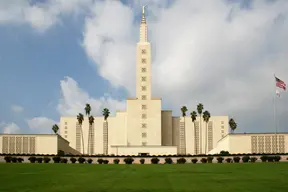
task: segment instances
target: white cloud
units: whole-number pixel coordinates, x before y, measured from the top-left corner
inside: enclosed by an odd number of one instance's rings
[[[0,23],[12,23],[28,24],[39,30],[44,30],[61,21],[61,15],[78,14],[89,8],[85,22],[82,45],[88,55],[94,62],[100,75],[106,79],[114,86],[127,88],[131,96],[135,95],[135,50],[139,31],[137,23],[135,26],[135,8],[140,2],[147,5],[149,37],[152,44],[153,74],[152,78],[153,86],[153,96],[162,96],[165,107],[172,108],[177,114],[181,105],[186,105],[190,109],[195,109],[198,102],[202,102],[206,108],[216,115],[231,115],[237,119],[240,131],[273,131],[273,97],[275,93],[273,74],[274,73],[287,82],[288,66],[288,24],[287,20],[288,12],[287,0],[269,1],[251,1],[253,8],[248,10],[240,9],[240,3],[228,3],[224,1],[207,0],[204,4],[202,0],[178,0],[169,5],[169,0],[149,0],[135,1],[129,0],[129,7],[117,1],[111,1],[75,0],[71,1],[63,0],[49,0],[44,4],[39,4],[30,5],[28,0],[14,0],[6,1],[0,0]],[[85,91],[81,90],[73,79],[67,77],[61,83],[61,90],[63,95],[57,109],[61,115],[75,115],[82,111],[86,102],[91,103],[94,112],[99,114],[103,106],[109,106],[113,110],[124,107],[123,101],[118,101],[108,97],[99,99],[91,98]],[[288,110],[284,107],[288,100],[284,92],[278,104],[279,125],[283,128],[286,122]],[[141,11],[138,6],[137,11]]]
[[[19,113],[23,111],[25,109],[21,106],[17,105],[12,105],[11,108],[12,111],[16,113]]]
[[[153,16],[150,20],[148,15],[149,38],[152,44],[153,57],[153,96],[162,96],[166,107],[168,106],[178,113],[180,107],[184,104],[195,110],[197,102],[202,102],[206,108],[216,115],[233,115],[238,122],[240,131],[274,131],[273,116],[273,96],[275,95],[273,73],[288,81],[286,74],[288,74],[288,25],[287,21],[288,7],[286,0],[279,0],[274,2],[260,1],[253,1],[253,9],[240,9],[240,3],[229,4],[224,1],[216,1],[212,0],[205,2],[198,0],[191,1],[183,0],[177,0],[165,10],[153,2],[152,9],[149,3],[147,12]],[[135,47],[137,41],[135,37],[138,33],[138,25],[133,25],[134,13],[121,3],[108,1],[97,4],[91,8],[93,15],[86,20],[83,38],[83,44],[88,56],[94,61],[101,75],[116,86],[122,86],[128,89],[130,93],[134,95],[135,69]],[[288,100],[284,95],[278,107],[280,114],[284,114],[288,111],[283,106]],[[167,5],[168,0],[159,2]]]
[[[28,24],[32,27],[40,31],[44,31],[55,24],[60,22],[61,16],[72,14],[76,14],[76,15],[85,11],[94,0],[48,0],[43,3],[39,2],[32,4],[30,0],[0,0],[0,24],[14,23],[17,24]]]
[[[0,124],[1,132],[5,134],[15,134],[20,132],[20,129],[17,124],[13,123],[9,123],[1,122]]]
[[[58,124],[59,123],[55,121],[46,117],[37,117],[27,120],[28,125],[30,128],[31,129],[35,132],[36,131],[38,133],[51,133],[52,127],[54,124]]]
[[[84,33],[83,45],[87,53],[98,65],[100,75],[110,81],[113,85],[129,87],[129,90],[134,87],[135,81],[130,80],[135,77],[135,73],[131,73],[131,68],[134,72],[135,60],[135,42],[133,38],[138,32],[133,33],[133,14],[132,10],[117,1],[109,1],[96,4],[91,9],[92,13],[92,17],[87,18]],[[129,78],[124,78],[128,74]]]
[[[92,109],[91,114],[95,116],[96,115],[102,115],[101,113],[103,108],[109,108],[109,109],[113,114],[117,110],[125,109],[125,105],[124,101],[121,101],[113,99],[110,96],[102,97],[98,99],[90,97],[89,94],[80,88],[79,87],[77,82],[73,79],[69,77],[65,77],[65,79],[60,82],[61,92],[62,96],[60,100],[57,108],[60,115],[65,116],[75,116],[79,113],[84,113],[85,104],[88,103],[90,104]]]

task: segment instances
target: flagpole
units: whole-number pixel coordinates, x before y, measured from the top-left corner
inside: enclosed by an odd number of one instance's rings
[[[276,106],[277,108],[276,97],[277,88],[274,83],[275,88],[274,97],[273,96],[274,100],[273,98],[274,102],[273,101],[274,105],[274,116],[275,130],[275,143],[276,153],[278,153],[278,148],[277,143],[278,145],[277,138],[277,113],[276,109],[277,111]],[[274,75],[274,81],[275,79],[275,73]]]
[[[274,94],[274,116],[275,130],[275,142],[276,154],[278,152],[278,148],[277,143],[278,145],[277,138],[277,120],[276,105],[276,94]]]

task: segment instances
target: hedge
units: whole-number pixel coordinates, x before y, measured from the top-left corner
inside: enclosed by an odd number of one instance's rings
[[[243,163],[253,162],[252,163],[256,162],[258,158],[256,157],[251,157],[247,155],[240,157],[239,156],[235,156],[232,158],[229,157],[225,159],[221,156],[217,156],[217,159],[216,157],[218,163],[222,163],[224,160],[228,163],[238,163],[242,160]],[[264,155],[259,158],[263,162],[278,162],[281,160],[281,156],[277,155]],[[27,159],[32,163],[42,163],[44,160],[44,163],[48,163],[52,160],[51,159],[50,157],[39,157],[31,156]],[[25,160],[24,159],[20,157],[10,156],[5,156],[4,159],[7,163],[21,163]],[[76,163],[77,160],[80,164],[87,162],[92,165],[93,159],[89,158],[87,160],[83,157],[81,156],[76,159],[75,157],[71,157],[70,159],[71,163]],[[55,156],[51,158],[54,162],[55,163],[67,163],[69,159],[58,156]],[[212,163],[212,161],[214,157],[211,156],[207,158],[202,157],[201,160],[200,158],[201,163]],[[131,164],[134,162],[134,158],[130,157],[128,157],[124,159],[125,164]],[[160,162],[160,158],[154,157],[150,159],[152,165],[153,164],[157,164]],[[177,164],[184,164],[188,161],[183,157],[177,159]],[[104,160],[100,158],[98,159],[97,160],[98,164],[109,164],[109,160]],[[165,164],[173,164],[173,161],[171,157],[166,157],[165,160]],[[196,158],[192,158],[194,159],[191,159],[191,163],[196,163],[200,160]],[[113,160],[114,164],[119,164],[120,160],[119,159],[115,159]],[[144,158],[140,159],[140,163],[142,164],[146,163]]]
[[[112,154],[108,155],[101,154],[89,155],[79,155],[67,154],[63,154],[63,152],[59,152],[57,155],[53,154],[19,154],[21,153],[14,154],[0,153],[0,156],[39,156],[44,157],[46,156],[51,157],[55,156],[66,157],[78,157],[80,156],[84,158],[95,157],[103,158],[114,157],[118,158],[121,157],[126,157],[124,158],[130,157],[134,158],[139,157],[137,158],[152,157],[174,157],[178,158],[183,157],[183,158],[192,157],[216,157],[221,156],[219,157],[230,156],[230,157],[237,156],[260,156],[267,155],[272,156],[270,155],[277,156],[284,155],[288,155],[288,153],[244,153],[230,154],[229,152],[225,151],[221,151],[220,154],[212,154],[214,155],[208,154],[209,155],[203,154],[193,155],[189,154],[183,155],[178,154],[176,155],[148,155],[144,156],[132,155],[116,155]]]

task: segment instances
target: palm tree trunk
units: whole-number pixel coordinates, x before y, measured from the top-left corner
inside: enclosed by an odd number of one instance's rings
[[[202,119],[200,114],[200,127],[199,134],[199,138],[200,142],[199,140],[200,148],[199,146],[200,150],[200,154],[202,154]]]
[[[183,140],[184,145],[183,154],[186,154],[186,131],[185,126],[186,128],[185,120],[185,116],[184,119],[184,127],[182,128],[184,128],[183,132],[184,138],[183,136],[184,142]]]
[[[81,127],[79,128],[81,128],[82,142],[83,152],[81,153],[85,154],[84,149],[85,149],[84,144],[84,139],[82,127],[82,124],[80,125]]]
[[[207,127],[208,123],[206,121],[206,125],[205,138],[205,154],[207,154],[207,145],[208,139],[207,141],[208,133],[208,125]]]
[[[186,141],[185,128],[185,117],[181,117],[179,127],[179,151],[178,153],[183,155],[184,154],[186,153],[186,143],[185,139]]]
[[[195,124],[196,125],[194,120],[193,124],[194,122],[194,148],[195,150],[194,151],[197,156],[198,152],[198,148],[197,143],[196,137],[197,139],[196,132],[196,128]]]
[[[106,156],[108,153],[108,123],[106,119],[103,123],[103,152]]]
[[[94,153],[94,142],[95,136],[94,123],[91,125],[91,138],[90,142],[91,150],[91,155],[95,154]]]
[[[81,154],[81,132],[80,125],[77,121],[76,126],[76,150],[80,152]]]
[[[87,151],[88,155],[91,155],[91,149],[90,151],[91,142],[90,144],[91,140],[91,137],[90,139],[91,135],[91,125],[89,122],[88,136],[88,145],[87,143],[88,147],[87,145]]]

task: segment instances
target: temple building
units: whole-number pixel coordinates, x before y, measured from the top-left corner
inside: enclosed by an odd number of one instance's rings
[[[136,46],[136,98],[127,98],[127,104],[126,111],[117,111],[116,116],[108,118],[106,123],[103,117],[95,117],[94,123],[90,126],[88,117],[85,117],[82,125],[78,125],[77,117],[61,117],[60,124],[60,135],[69,141],[71,146],[82,153],[89,154],[104,154],[127,155],[149,154],[151,155],[188,154],[202,154],[206,153],[214,148],[219,140],[228,134],[228,116],[212,116],[208,124],[206,134],[205,122],[201,121],[202,129],[200,129],[199,117],[195,123],[195,129],[190,117],[172,117],[172,111],[162,110],[161,105],[163,99],[154,97],[151,91],[152,88],[151,45],[148,39],[147,24],[143,7],[140,29],[140,36],[139,41]],[[84,152],[81,131],[81,127],[83,131]]]
[[[136,47],[136,94],[134,98],[127,98],[126,111],[117,111],[115,116],[110,117],[106,120],[102,117],[94,117],[94,123],[89,123],[88,117],[84,117],[82,125],[78,123],[77,117],[60,117],[60,135],[38,134],[20,134],[16,135],[10,134],[4,134],[0,135],[0,153],[53,154],[57,154],[57,151],[61,150],[68,154],[85,154],[94,155],[98,154],[109,155],[162,155],[189,154],[193,155],[202,154],[216,154],[223,150],[232,153],[288,153],[288,133],[249,133],[245,134],[233,133],[229,133],[229,116],[212,116],[207,123],[198,116],[194,122],[188,117],[176,117],[172,116],[172,111],[162,110],[162,99],[153,96],[152,92],[151,61],[151,46],[148,40],[147,24],[145,16],[145,11],[143,6],[140,28],[140,37]]]

